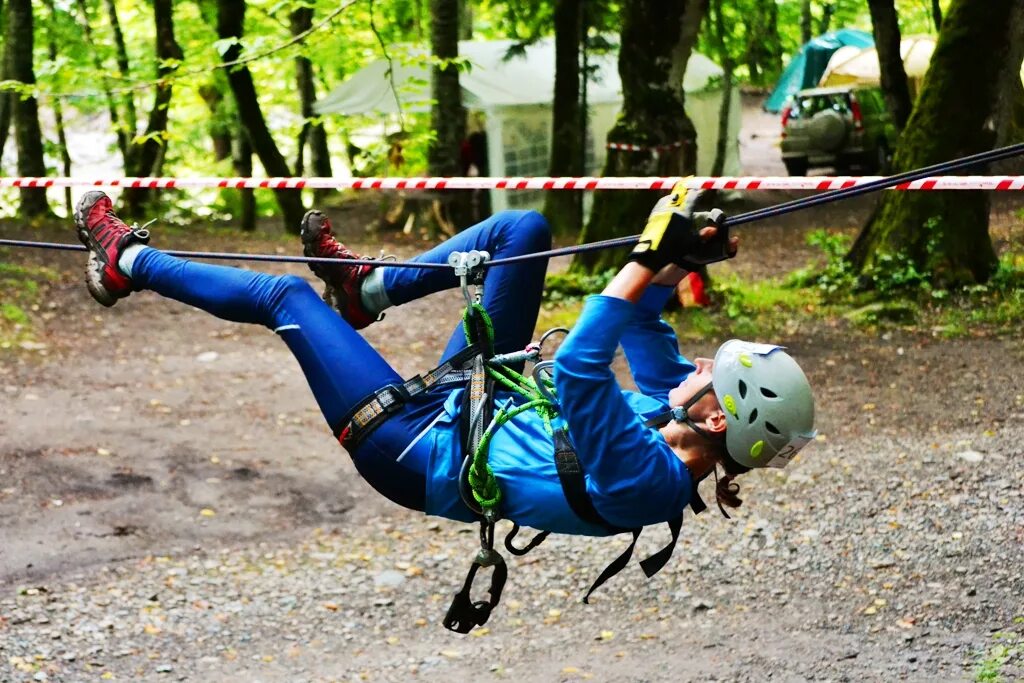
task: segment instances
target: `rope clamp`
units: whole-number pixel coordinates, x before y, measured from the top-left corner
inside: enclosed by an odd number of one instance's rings
[[[502,556],[493,548],[494,534],[494,523],[493,514],[485,514],[486,519],[481,521],[480,532],[481,548],[476,555],[462,587],[455,595],[442,623],[447,629],[464,634],[469,633],[473,628],[485,625],[493,609],[498,605],[508,576],[507,566]],[[471,596],[472,586],[479,569],[491,567],[492,572],[487,599],[474,601]]]
[[[490,259],[489,252],[481,250],[471,250],[467,252],[454,251],[449,255],[448,264],[454,268],[455,274],[459,279],[461,290],[468,306],[478,303],[482,300],[483,292],[484,266]],[[469,289],[470,285],[476,286],[475,291],[471,293]]]

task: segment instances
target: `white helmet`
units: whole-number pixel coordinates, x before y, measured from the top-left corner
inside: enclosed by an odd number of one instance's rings
[[[809,382],[795,360],[778,346],[733,339],[722,344],[715,355],[713,371],[713,388],[726,417],[726,447],[731,458],[741,465],[751,468],[770,467],[784,467],[802,447],[817,435],[814,429],[814,403]]]

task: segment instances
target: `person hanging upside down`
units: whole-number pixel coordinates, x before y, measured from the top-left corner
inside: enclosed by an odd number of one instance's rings
[[[681,190],[659,201],[633,254],[602,293],[588,298],[578,321],[556,354],[553,378],[559,413],[549,425],[539,413],[527,409],[493,432],[488,461],[501,491],[501,515],[523,526],[560,533],[602,536],[678,518],[696,494],[696,483],[720,466],[726,471],[715,487],[720,505],[740,506],[735,477],[754,468],[785,465],[814,435],[814,403],[808,381],[794,360],[780,347],[731,339],[720,346],[714,357],[689,361],[680,355],[675,333],[659,316],[675,285],[720,233],[715,224],[695,229],[692,204]],[[386,416],[353,440],[353,414],[388,387],[402,387],[403,379],[358,332],[380,318],[382,311],[460,284],[452,269],[420,269],[345,263],[360,258],[336,239],[326,214],[310,210],[301,223],[301,239],[306,256],[337,258],[337,263],[310,263],[311,271],[327,285],[323,298],[298,275],[278,276],[175,258],[148,246],[149,233],[121,222],[104,192],[90,191],[79,200],[74,216],[79,238],[88,248],[87,285],[95,300],[108,307],[137,290],[150,290],[231,321],[263,325],[279,335],[296,357],[330,430],[342,440],[361,476],[382,495],[407,508],[460,521],[478,520],[459,493],[464,447],[459,431],[465,383],[441,383],[407,398],[395,389]],[[488,268],[482,304],[493,321],[494,351],[499,354],[521,351],[532,340],[548,261],[539,259]],[[486,250],[495,260],[549,250],[552,241],[545,218],[534,211],[502,211],[412,259],[419,262],[446,263],[453,251]],[[562,489],[551,425],[565,428],[584,474],[585,492],[596,515],[581,515]],[[622,391],[609,365],[621,344],[639,391]],[[468,344],[460,325],[441,354],[442,361],[456,357]],[[524,402],[520,395],[497,386],[496,404]],[[736,238],[724,242],[725,256],[736,255]]]

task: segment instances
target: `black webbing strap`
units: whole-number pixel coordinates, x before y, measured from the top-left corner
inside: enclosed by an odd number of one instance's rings
[[[677,517],[667,522],[671,535],[671,540],[665,547],[643,560],[639,563],[647,579],[653,577],[656,573],[662,569],[671,557],[679,537],[683,519],[682,513]]]
[[[627,565],[632,556],[637,541],[642,529],[636,529],[631,532],[633,537],[631,542],[624,552],[605,568],[599,576],[593,583],[582,600],[584,604],[589,604],[589,598],[593,592],[611,578],[623,570]]]
[[[598,513],[586,488],[585,474],[568,436],[567,430],[563,428],[554,431],[555,464],[562,488],[569,507],[581,520],[600,526],[613,533],[619,533],[631,530],[611,525]]]
[[[585,475],[578,457],[569,439],[565,428],[554,431],[555,460],[556,467],[566,500],[573,512],[584,521],[601,526],[614,533],[630,532],[633,536],[631,543],[615,560],[606,567],[590,587],[583,599],[583,603],[589,603],[589,598],[594,591],[625,568],[631,558],[642,529],[627,529],[615,526],[606,521],[597,511],[586,489]],[[639,563],[647,578],[651,578],[665,566],[673,554],[681,529],[683,517],[681,512],[677,517],[667,521],[672,538],[665,547]],[[689,507],[698,515],[707,508],[698,492],[699,480],[693,482]]]
[[[344,447],[350,451],[356,448],[378,427],[411,398],[440,385],[466,381],[468,377],[463,369],[468,361],[480,354],[480,348],[475,345],[469,345],[452,356],[440,365],[426,373],[412,377],[401,384],[390,384],[369,395],[358,403],[333,429],[335,437],[339,439]]]

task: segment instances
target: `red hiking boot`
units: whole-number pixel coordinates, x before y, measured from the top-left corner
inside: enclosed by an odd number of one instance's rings
[[[134,290],[131,280],[121,272],[118,266],[118,260],[125,247],[135,243],[148,244],[150,236],[148,230],[129,226],[115,215],[110,198],[103,191],[91,191],[83,195],[76,207],[74,216],[78,237],[90,252],[86,273],[86,284],[94,299],[104,306],[113,306],[118,299],[126,297]]]
[[[371,270],[373,266],[318,263],[310,263],[309,268],[327,285],[323,294],[324,301],[333,306],[354,329],[361,329],[376,321],[378,317],[370,315],[363,307],[360,296],[362,282]],[[329,218],[320,211],[312,210],[306,213],[302,221],[300,234],[303,245],[304,255],[310,257],[333,258],[341,260],[366,258],[351,251],[336,239],[332,231]]]

